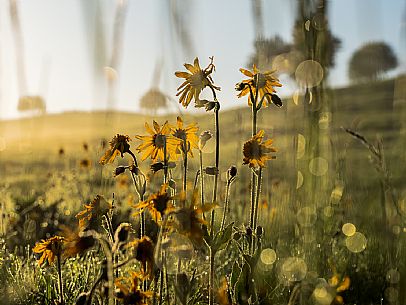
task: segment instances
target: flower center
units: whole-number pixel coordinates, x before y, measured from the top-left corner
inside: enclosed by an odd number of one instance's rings
[[[166,139],[165,135],[159,134],[155,134],[153,137],[154,146],[157,148],[163,148],[165,144],[166,140]]]
[[[260,73],[258,73],[254,75],[254,85],[255,87],[257,83],[258,84],[258,88],[262,88],[265,87],[266,82],[266,78],[264,74]]]
[[[208,84],[207,79],[204,75],[203,71],[201,70],[196,73],[190,76],[188,80],[192,87],[203,87],[207,85]]]

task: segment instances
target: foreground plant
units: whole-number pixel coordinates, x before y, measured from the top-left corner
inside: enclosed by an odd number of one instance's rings
[[[252,71],[241,68],[239,71],[249,78],[241,82],[236,84],[236,90],[239,91],[238,97],[242,97],[248,95],[248,104],[252,110],[252,138],[244,144],[244,164],[248,164],[252,168],[251,183],[251,196],[250,219],[249,226],[255,231],[257,227],[257,212],[259,199],[261,191],[262,168],[265,167],[265,161],[269,159],[267,153],[272,152],[271,143],[271,139],[262,144],[262,139],[264,135],[264,131],[257,132],[257,117],[258,113],[262,107],[266,108],[268,104],[272,103],[279,107],[283,106],[281,100],[275,93],[274,87],[282,87],[277,78],[273,76],[274,71],[270,71],[260,72],[254,64]],[[254,239],[251,247],[253,252]],[[254,169],[258,166],[258,170]]]

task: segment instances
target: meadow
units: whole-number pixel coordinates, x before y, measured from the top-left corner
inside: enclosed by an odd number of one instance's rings
[[[76,112],[40,116],[0,122],[0,192],[1,216],[0,271],[2,304],[321,304],[406,304],[406,218],[404,104],[406,76],[355,85],[339,89],[308,90],[292,97],[279,98],[270,88],[277,87],[277,80],[269,77],[269,87],[259,85],[259,72],[236,86],[242,96],[235,99],[236,109],[223,110],[217,100],[209,64],[200,89],[213,93],[213,99],[200,101],[194,93],[182,100],[185,107],[203,106],[195,112],[184,110],[180,120],[173,114],[156,117],[122,112]],[[247,106],[249,95],[254,106]],[[166,120],[172,127],[164,128]]]

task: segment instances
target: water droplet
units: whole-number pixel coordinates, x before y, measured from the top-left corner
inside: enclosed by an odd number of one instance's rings
[[[303,227],[307,227],[311,226],[315,223],[317,219],[317,215],[315,209],[314,209],[310,207],[302,207],[298,212],[296,216],[297,216],[297,220],[299,224]]]
[[[297,137],[297,159],[300,159],[304,156],[305,152],[306,141],[304,136],[303,135],[299,133]]]
[[[298,189],[303,185],[304,177],[303,179],[303,175],[300,170],[299,172],[298,170],[297,175],[297,182],[296,189]]]
[[[309,20],[308,19],[305,23],[305,27],[306,31],[310,31],[310,29],[311,21]]]
[[[342,230],[343,234],[349,237],[354,235],[356,232],[356,228],[354,224],[350,223],[346,223],[342,226]]]
[[[321,157],[317,157],[313,159],[312,159],[309,164],[309,169],[312,174],[316,176],[322,176],[326,174],[328,170],[328,164],[327,160]]]
[[[261,262],[266,265],[271,265],[275,262],[277,257],[276,252],[272,249],[268,248],[263,250],[262,251],[260,255]]]
[[[348,249],[350,251],[354,253],[359,253],[365,250],[365,249],[367,245],[367,240],[365,236],[361,233],[359,232],[355,232],[354,235],[347,237],[345,241],[346,246]]]
[[[317,61],[311,60],[307,60],[300,63],[297,68],[295,72],[295,77],[297,82],[301,88],[311,88],[319,85],[323,78],[324,73],[321,65]]]
[[[299,91],[295,91],[292,98],[293,98],[293,101],[295,105],[298,105],[299,101]]]

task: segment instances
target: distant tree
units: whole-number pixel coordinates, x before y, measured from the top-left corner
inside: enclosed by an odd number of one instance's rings
[[[271,69],[272,64],[272,60],[278,55],[290,52],[292,47],[289,43],[285,42],[280,36],[277,35],[271,38],[265,38],[259,37],[254,43],[255,51],[250,57],[248,65],[250,68],[254,64],[261,70],[267,70]]]
[[[150,111],[155,114],[158,109],[164,109],[168,107],[168,97],[162,92],[158,89],[157,88],[153,88],[149,90],[141,97],[140,102],[140,108],[145,110]]]
[[[363,81],[374,80],[380,77],[389,70],[396,68],[398,64],[398,60],[391,47],[387,44],[383,42],[371,42],[366,44],[354,52],[350,60],[349,67],[349,76],[352,81]]]

